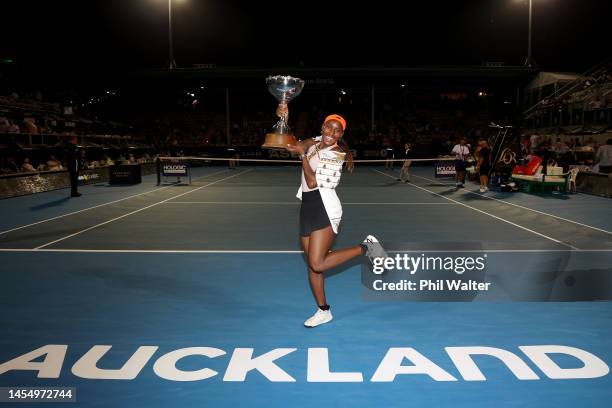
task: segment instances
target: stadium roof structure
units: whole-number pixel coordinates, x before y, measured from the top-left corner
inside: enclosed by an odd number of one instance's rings
[[[534,89],[541,88],[547,85],[558,83],[562,83],[560,84],[571,82],[575,80],[580,77],[580,75],[573,73],[545,72],[541,72],[525,87],[528,89]]]
[[[157,70],[149,71],[149,75],[160,76],[169,76],[187,78],[256,78],[283,73],[299,76],[331,76],[343,78],[376,78],[393,77],[400,78],[423,77],[452,77],[505,78],[528,77],[532,76],[540,71],[538,67],[512,66],[490,66],[374,66],[350,67],[245,67],[208,67],[178,68],[171,71],[165,70]]]

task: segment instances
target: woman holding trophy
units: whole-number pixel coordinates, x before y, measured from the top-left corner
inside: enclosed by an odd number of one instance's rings
[[[376,238],[370,234],[361,244],[347,248],[331,250],[342,217],[342,207],[335,190],[339,183],[343,164],[349,154],[348,166],[352,163],[348,146],[342,138],[347,125],[346,120],[339,115],[332,114],[326,117],[321,129],[321,136],[287,145],[287,150],[300,156],[302,163],[301,185],[297,195],[302,201],[300,211],[300,240],[307,262],[310,286],[318,307],[316,313],[304,322],[305,327],[314,327],[331,321],[333,317],[325,295],[324,284],[324,272],[359,256],[366,255],[371,259],[379,257],[386,257],[386,253]],[[286,118],[288,112],[286,104],[281,103],[277,110],[277,115]]]

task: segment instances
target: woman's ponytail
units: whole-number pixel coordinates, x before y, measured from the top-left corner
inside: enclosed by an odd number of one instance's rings
[[[345,159],[347,167],[347,170],[352,173],[352,172],[354,168],[353,157],[350,151],[349,145],[348,144],[343,137],[338,140],[338,142],[339,147],[343,150],[343,151],[346,155],[346,159]]]

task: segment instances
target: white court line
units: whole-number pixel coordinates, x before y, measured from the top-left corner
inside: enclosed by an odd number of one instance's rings
[[[559,252],[563,253],[568,252],[608,252],[612,253],[612,248],[608,249],[581,249],[575,248],[577,249],[498,249],[500,250],[492,249],[474,249],[452,250],[446,250],[442,249],[438,250],[420,250],[416,249],[412,250],[402,250],[396,251],[390,250],[387,252],[396,253],[406,253],[421,252],[428,253],[433,252],[437,253],[441,252],[462,253],[480,252],[487,253],[555,253]]]
[[[136,249],[132,250],[116,249],[48,249],[29,249],[25,248],[17,249],[0,248],[0,252],[32,252],[65,253],[163,253],[161,254],[167,253],[190,254],[188,253],[203,254],[293,254],[304,253],[300,250],[154,250]]]
[[[214,201],[170,201],[164,204],[204,204],[237,205],[300,205],[301,201],[293,202],[282,202],[278,201],[274,202],[256,202],[252,201],[238,202]],[[423,202],[343,202],[342,205],[455,205],[455,203],[449,202],[429,202],[431,203]]]
[[[0,248],[0,253],[30,253],[34,252],[41,253],[127,253],[146,254],[150,253],[155,254],[247,254],[300,254],[304,252],[300,250],[168,250],[124,249],[52,249],[48,248],[42,249],[20,248]],[[414,249],[412,250],[400,250],[398,251],[388,250],[389,253],[438,253],[442,252],[449,253],[472,253],[476,252],[489,253],[547,253],[586,252],[584,253],[608,252],[612,253],[612,249],[504,249],[498,250],[490,249],[438,250],[424,250]]]
[[[46,219],[29,224],[21,226],[11,229],[0,232],[0,235],[4,234],[29,227],[43,223],[79,213],[93,209],[112,204],[125,200],[158,191],[166,189],[173,187],[174,186],[165,186],[167,187],[162,187],[151,190],[112,201],[94,206],[64,214],[54,217]],[[193,180],[198,180],[203,178],[221,173],[228,172],[228,170],[225,170],[213,173],[202,176]]]
[[[205,162],[208,161],[220,161],[227,162],[233,160],[230,158],[218,158],[210,157],[188,156],[182,157],[158,157],[162,162],[165,161],[189,160]],[[232,159],[236,162],[263,162],[284,163],[301,164],[301,160],[262,159],[247,159],[239,158],[239,159]],[[364,163],[376,163],[403,162],[407,159],[358,159],[354,161],[355,164]],[[449,158],[436,158],[435,161],[456,161],[454,157]],[[411,162],[429,162],[433,159],[410,159]]]
[[[183,157],[159,157],[162,162],[167,161],[188,160],[205,162],[208,161],[217,161],[230,162],[231,158],[200,157],[197,156],[187,156]],[[236,162],[264,162],[283,163],[302,164],[301,160],[260,159],[232,159]],[[294,168],[298,168],[297,166]]]
[[[435,195],[463,206],[496,219],[514,226],[523,230],[527,231],[544,238],[573,249],[578,250],[579,248],[538,232],[517,224],[510,221],[474,207],[468,205],[434,192],[425,188],[410,183],[408,184],[414,187],[423,190]],[[378,170],[372,170],[379,173],[383,175],[394,179],[397,178]]]
[[[193,189],[183,193],[158,202],[147,206],[142,208],[120,216],[95,225],[53,241],[47,243],[37,247],[34,249],[41,249],[48,246],[80,234],[101,226],[123,218],[128,216],[145,210],[155,206],[166,202],[172,199],[177,198],[212,185],[232,178],[237,176],[248,172],[254,169],[249,169],[233,175],[207,184],[203,186]]]
[[[513,206],[530,211],[575,224],[584,227],[588,228],[612,235],[612,231],[610,231],[582,223],[552,214],[506,201],[467,190],[463,190],[464,193],[474,194],[478,196],[499,202]],[[411,174],[412,176],[433,182],[442,186],[455,187],[451,184],[442,183],[435,180],[424,177]]]
[[[164,204],[209,204],[232,205],[299,205],[300,203],[299,201],[295,202],[283,202],[279,201],[273,202],[268,202],[262,201],[260,202],[252,201],[236,202],[222,201],[171,201]]]

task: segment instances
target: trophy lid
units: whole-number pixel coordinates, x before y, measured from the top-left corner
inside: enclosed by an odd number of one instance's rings
[[[304,86],[305,81],[299,78],[288,76],[277,75],[275,76],[270,76],[266,79],[266,83],[271,94],[278,100],[283,100],[285,103],[288,102],[300,94]]]

